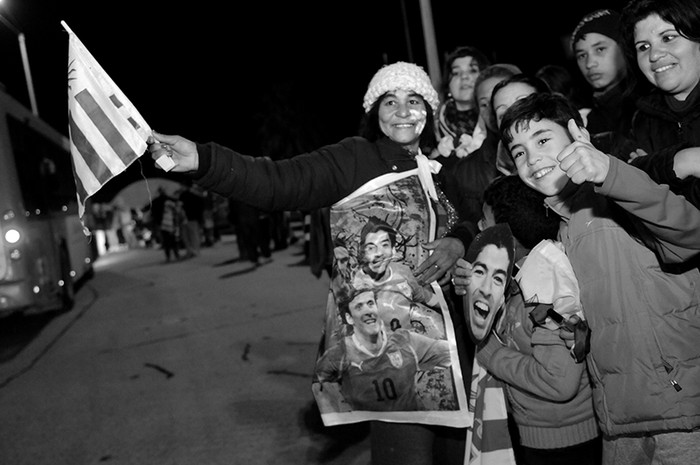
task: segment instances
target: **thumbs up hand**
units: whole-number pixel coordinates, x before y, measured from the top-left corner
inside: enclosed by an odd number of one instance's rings
[[[608,173],[610,165],[609,156],[595,148],[590,141],[590,136],[588,132],[585,128],[580,128],[572,118],[568,123],[568,129],[574,141],[560,152],[557,158],[560,163],[560,167],[575,184],[581,184],[585,182],[592,182],[598,184],[602,184]]]

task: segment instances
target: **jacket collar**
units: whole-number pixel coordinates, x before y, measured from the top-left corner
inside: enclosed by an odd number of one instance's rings
[[[376,141],[376,142],[381,158],[388,162],[401,161],[414,161],[414,156],[411,154],[400,145],[387,137],[383,137]]]
[[[582,206],[581,203],[586,197],[586,192],[593,190],[593,183],[586,183],[580,186],[570,181],[569,182],[562,192],[556,195],[545,198],[545,204],[566,221],[570,219],[572,213]]]

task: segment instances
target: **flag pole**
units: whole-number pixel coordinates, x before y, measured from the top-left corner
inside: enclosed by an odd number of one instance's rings
[[[65,21],[61,20],[60,22],[63,27],[66,31],[67,32],[71,34],[75,34],[73,32],[68,26]]]

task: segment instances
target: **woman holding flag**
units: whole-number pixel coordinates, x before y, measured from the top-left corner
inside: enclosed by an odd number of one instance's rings
[[[454,263],[463,256],[476,231],[474,226],[460,222],[450,200],[457,195],[449,176],[440,172],[441,166],[424,155],[435,148],[434,113],[439,103],[438,95],[424,70],[413,63],[396,62],[378,70],[369,84],[363,102],[365,113],[360,136],[346,138],[337,143],[282,161],[247,156],[212,142],[204,144],[196,143],[180,136],[155,133],[149,141],[149,149],[155,161],[164,156],[175,163],[173,172],[188,173],[204,188],[269,211],[282,210],[309,210],[331,206],[331,236],[343,240],[358,264],[346,281],[329,292],[324,339],[320,352],[348,335],[341,322],[337,303],[350,290],[363,253],[359,237],[362,227],[370,217],[380,218],[408,239],[390,259],[411,267],[419,284],[438,294],[440,299],[439,312],[434,312],[441,326],[440,337],[450,341],[452,362],[450,370],[436,370],[425,373],[416,387],[423,404],[418,411],[354,411],[346,409],[320,409],[326,426],[361,421],[371,421],[372,464],[439,464],[464,463],[466,427],[471,426],[462,374],[470,375],[473,352],[459,311],[454,313],[439,284],[448,285]],[[339,405],[324,398],[328,393],[313,391],[320,406]],[[392,380],[385,380],[381,393],[391,396]],[[403,363],[402,358],[394,358],[395,363]],[[397,329],[384,327],[386,333]]]

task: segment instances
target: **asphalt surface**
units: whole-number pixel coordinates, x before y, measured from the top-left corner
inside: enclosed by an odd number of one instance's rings
[[[301,260],[299,245],[273,253],[273,262],[256,268],[237,260],[237,247],[229,236],[211,248],[203,248],[200,257],[166,264],[162,250],[144,249],[113,251],[97,259],[95,277],[79,288],[75,307],[67,313],[6,320],[3,324],[0,363],[0,465],[163,464],[205,465],[234,464],[301,464],[368,465],[370,461],[366,424],[326,428],[321,424],[311,392],[311,374],[321,331],[329,278],[315,278],[307,266],[291,266]]]

